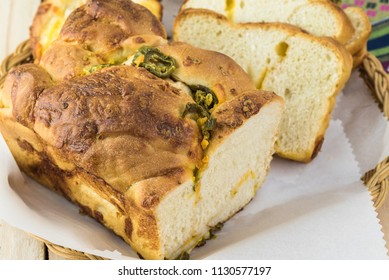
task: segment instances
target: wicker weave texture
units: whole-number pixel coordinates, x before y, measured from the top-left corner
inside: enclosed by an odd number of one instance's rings
[[[387,119],[389,120],[389,75],[384,70],[381,63],[376,57],[369,53],[368,53],[364,59],[360,70],[361,76],[373,95]],[[387,157],[373,169],[367,172],[362,178],[365,184],[368,188],[373,198],[374,206],[378,209],[382,206],[385,200],[388,196],[389,186],[389,157]]]
[[[369,53],[365,57],[363,61],[362,66],[360,69],[361,75],[364,81],[369,88],[373,95],[377,100],[381,109],[389,121],[389,76],[384,70],[380,62],[376,57]]]

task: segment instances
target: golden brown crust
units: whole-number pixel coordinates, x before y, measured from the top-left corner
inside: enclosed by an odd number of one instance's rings
[[[354,33],[354,28],[349,18],[339,6],[334,3],[330,1],[324,0],[312,0],[307,3],[298,7],[293,13],[294,16],[298,15],[302,17],[306,15],[311,7],[320,6],[324,7],[323,9],[332,15],[336,20],[336,28],[337,33],[332,35],[331,37],[339,42],[344,45],[350,40]],[[298,14],[301,9],[303,13]]]
[[[12,104],[8,102],[7,106],[13,109],[13,115],[18,122],[26,126],[31,127],[35,121],[34,108],[36,101],[43,90],[53,85],[53,82],[45,70],[38,66],[33,64],[26,64],[17,68],[10,72],[6,80],[4,88],[4,92],[10,93],[8,95]]]
[[[47,21],[48,21],[48,17],[47,16],[48,12],[52,6],[50,3],[48,3],[42,2],[38,8],[30,28],[30,39],[32,48],[32,52],[34,57],[39,60],[43,51],[43,47],[41,42],[40,41],[41,31],[44,27]]]
[[[129,38],[139,34],[146,35],[151,35],[162,38],[166,38],[166,32],[162,24],[144,7],[125,0],[110,1],[112,0],[95,1],[89,0],[86,5],[80,7],[70,14],[62,29],[58,39],[52,44],[43,55],[41,59],[41,65],[47,70],[54,80],[67,80],[85,74],[85,69],[92,66],[104,64],[113,65],[122,63],[126,59],[131,46],[128,46]]]
[[[162,0],[134,0],[132,1],[143,6],[150,10],[153,14],[158,20],[162,21],[163,17],[163,7]]]
[[[250,118],[258,113],[261,109],[265,105],[275,101],[279,102],[283,104],[284,100],[273,92],[261,90],[250,90],[240,94],[240,95],[218,106],[212,113],[212,117],[216,119],[216,126],[212,133],[213,140],[208,148],[207,153],[210,153],[234,131],[241,126]]]
[[[104,64],[104,61],[98,56],[94,53],[84,48],[80,45],[74,44],[68,44],[61,41],[55,41],[47,50],[44,54],[41,60],[40,65],[45,68],[52,78],[57,81],[66,80],[79,76],[84,75],[84,70],[95,65],[99,65]]]
[[[30,79],[27,89],[18,77],[33,76],[36,71],[45,71],[34,64],[29,67],[24,66],[11,73],[9,79],[14,81],[11,92],[13,103],[14,114],[19,122],[33,128],[43,140],[56,149],[60,150],[63,157],[78,163],[79,167],[91,173],[96,174],[117,189],[124,192],[131,184],[148,178],[162,176],[178,168],[192,170],[201,156],[201,150],[199,146],[200,135],[196,124],[192,119],[182,117],[186,104],[194,101],[189,96],[174,88],[167,82],[158,78],[142,68],[136,68],[131,66],[111,67],[103,71],[54,86],[46,89],[42,88],[43,81],[40,76]]]
[[[329,4],[333,10],[337,17],[342,24],[340,26],[340,31],[337,37],[333,38],[338,41],[343,45],[344,45],[350,40],[353,35],[355,31],[354,27],[353,27],[352,23],[348,17],[344,12],[341,7],[331,1],[326,1],[330,3],[324,3],[324,6],[325,5]]]
[[[121,42],[130,36],[138,34],[152,34],[166,38],[167,34],[161,22],[154,17],[147,9],[140,5],[135,4],[131,1],[122,0],[110,1],[101,0],[99,1],[88,1],[87,4],[80,7],[70,14],[61,31],[60,36],[64,42],[76,42],[86,48],[98,53],[111,53],[117,50],[121,47]]]
[[[355,25],[355,32],[353,36],[345,45],[347,49],[353,56],[357,56],[358,52],[363,49],[363,47],[367,45],[367,42],[371,32],[371,24],[369,18],[363,9],[359,7],[349,7],[345,9],[345,13],[349,14],[349,17],[355,17],[353,23],[361,26],[364,28],[361,30]]]
[[[162,52],[173,57],[178,65],[177,69],[174,73],[174,77],[179,80],[185,81],[186,84],[191,85],[202,85],[207,87],[214,91],[218,98],[220,103],[230,99],[245,91],[255,88],[254,83],[243,69],[234,61],[223,54],[206,50],[202,50],[185,43],[179,42],[174,42],[170,44],[158,47]]]
[[[359,67],[363,61],[368,52],[367,47],[367,43],[363,48],[354,55],[353,56],[353,69],[355,69]]]
[[[118,40],[121,34],[116,27],[125,28],[131,20],[128,16],[124,17],[120,16],[127,11],[132,2],[120,0],[115,3],[103,1],[81,0],[69,0],[65,1],[61,0],[49,0],[40,4],[33,20],[30,30],[30,38],[34,56],[36,61],[40,61],[42,55],[55,39],[57,39],[69,12],[85,4],[90,5],[92,15],[98,10],[100,10],[100,15],[104,15],[111,14],[111,22],[117,22],[119,26],[113,26],[113,30],[107,29],[107,26],[101,26],[104,28],[97,33],[100,34],[108,32],[114,39]],[[162,19],[162,4],[157,0],[137,1],[144,6],[136,5],[141,7],[137,11],[135,17],[142,17],[147,20],[152,20],[152,28],[155,33],[166,38],[166,33],[161,29],[159,21]],[[133,27],[138,29],[142,24],[143,20],[138,20]],[[146,13],[150,10],[157,18],[151,17]],[[96,6],[105,6],[103,14],[100,8],[96,10]],[[141,34],[146,30],[142,29],[136,34]],[[143,6],[148,9],[145,14]],[[115,18],[115,13],[119,16]],[[110,31],[115,31],[112,35]]]

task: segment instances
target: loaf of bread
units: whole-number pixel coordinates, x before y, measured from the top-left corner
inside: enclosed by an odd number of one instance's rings
[[[59,33],[69,14],[77,8],[85,4],[88,0],[43,0],[41,5],[39,7],[30,30],[30,35],[33,47],[33,52],[35,59],[39,60],[44,52],[59,35]],[[141,5],[149,9],[160,21],[162,18],[162,6],[159,0],[133,0],[133,2]]]
[[[356,54],[366,47],[368,37],[371,31],[371,27],[369,19],[361,7],[349,7],[343,10],[330,0],[296,0],[292,1],[286,0],[247,0],[225,1],[187,0],[182,5],[181,10],[192,8],[197,9],[207,9],[226,16],[232,22],[238,23],[259,22],[279,22],[294,25],[313,35],[321,37],[330,37],[338,41],[345,46],[352,56]],[[358,66],[360,61],[360,56],[355,57],[354,65]]]
[[[352,67],[352,58],[349,52],[336,40],[329,38],[310,35],[291,25],[280,23],[233,23],[224,16],[209,10],[201,9],[183,9],[177,16],[174,26],[174,40],[187,42],[195,46],[221,52],[233,58],[252,78],[257,88],[273,91],[285,98],[285,110],[281,126],[279,138],[276,143],[276,151],[278,155],[297,161],[308,162],[316,155],[319,150],[323,140],[335,102],[335,98],[349,78]]]
[[[124,239],[137,252],[145,259],[172,259],[181,257],[209,238],[214,230],[249,203],[265,180],[274,151],[274,146],[283,109],[283,100],[272,92],[257,90],[251,79],[237,63],[223,54],[196,48],[184,43],[168,43],[162,26],[148,10],[127,0],[90,0],[70,14],[59,35],[43,54],[40,63],[20,65],[8,74],[0,96],[0,130],[19,166],[26,174],[80,206],[82,210]]]

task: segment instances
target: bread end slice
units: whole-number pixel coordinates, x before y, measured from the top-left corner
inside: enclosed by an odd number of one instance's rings
[[[362,8],[358,7],[347,7],[344,11],[350,19],[354,27],[355,31],[353,35],[349,41],[345,45],[348,51],[354,56],[363,49],[366,45],[371,32],[371,24],[369,19],[365,12]]]

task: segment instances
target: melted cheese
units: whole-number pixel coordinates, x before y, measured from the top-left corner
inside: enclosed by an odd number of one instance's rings
[[[234,14],[235,4],[235,0],[226,0],[226,5],[225,10],[227,18],[232,22],[233,22]]]
[[[242,185],[250,179],[255,179],[256,177],[253,171],[251,169],[244,174],[236,185],[230,190],[231,196],[235,196],[238,192]]]

